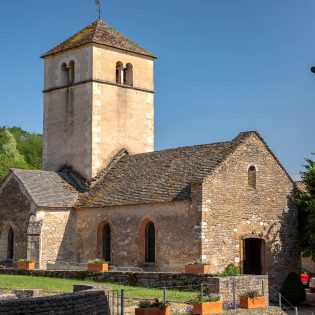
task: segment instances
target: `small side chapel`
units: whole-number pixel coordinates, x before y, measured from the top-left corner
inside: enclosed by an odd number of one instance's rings
[[[47,261],[85,262],[94,258],[102,258],[116,266],[141,266],[144,270],[182,272],[185,264],[196,259],[209,262],[213,273],[221,272],[231,262],[240,266],[243,274],[268,274],[272,281],[282,281],[289,271],[296,271],[299,266],[299,249],[297,241],[297,212],[294,200],[294,183],[261,136],[256,131],[242,132],[229,141],[154,151],[154,80],[153,67],[155,56],[102,21],[98,20],[41,56],[45,62],[44,105],[43,170],[28,170],[12,169],[0,185],[0,259],[11,258],[15,259],[24,258],[34,260],[39,268],[45,268]]]

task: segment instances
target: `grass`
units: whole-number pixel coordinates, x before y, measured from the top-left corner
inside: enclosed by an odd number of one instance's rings
[[[39,289],[51,293],[67,293],[72,292],[74,284],[92,284],[112,287],[113,290],[119,290],[124,289],[126,298],[134,298],[151,299],[156,297],[162,300],[163,296],[163,289],[154,289],[122,285],[109,283],[81,280],[77,280],[42,277],[37,277],[14,275],[0,275],[0,288],[4,288],[9,289],[13,288],[28,289]],[[167,300],[181,302],[185,302],[195,298],[198,294],[198,292],[186,292],[167,289]]]

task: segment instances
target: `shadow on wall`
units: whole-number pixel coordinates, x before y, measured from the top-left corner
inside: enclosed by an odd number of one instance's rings
[[[77,244],[76,227],[76,222],[74,210],[70,210],[70,213],[66,223],[63,235],[56,258],[57,261],[76,262],[78,262]],[[91,246],[93,246],[92,243]]]
[[[269,272],[269,283],[274,289],[279,290],[288,273],[293,271],[299,273],[300,265],[300,249],[298,239],[298,234],[297,223],[298,225],[297,207],[294,198],[294,190],[287,198],[287,207],[288,211],[283,210],[282,214],[278,216],[281,225],[279,230],[268,243],[270,250],[270,259],[273,263]],[[271,236],[273,227],[274,229],[275,224],[270,227],[269,231]]]

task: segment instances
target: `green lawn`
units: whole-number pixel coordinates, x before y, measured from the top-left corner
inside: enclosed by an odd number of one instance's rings
[[[74,284],[94,284],[98,285],[109,286],[116,290],[125,289],[125,297],[131,297],[152,299],[156,297],[162,299],[163,297],[163,290],[159,289],[151,289],[121,285],[117,284],[95,282],[91,281],[63,279],[58,278],[38,277],[11,275],[0,275],[0,288],[13,288],[36,289],[40,289],[52,293],[63,293],[72,292]],[[196,292],[186,292],[167,289],[167,300],[173,301],[186,302],[196,297],[198,293]]]

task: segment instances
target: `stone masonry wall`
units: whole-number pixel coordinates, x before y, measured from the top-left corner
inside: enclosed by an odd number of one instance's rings
[[[41,263],[40,267],[44,269],[48,260],[57,261],[75,262],[78,260],[77,253],[76,225],[75,214],[75,210],[63,209],[48,210],[38,211],[37,215],[43,217],[42,231],[41,236]]]
[[[209,261],[214,273],[222,271],[226,265],[232,262],[238,265],[243,269],[243,239],[250,237],[260,238],[265,241],[265,255],[263,255],[263,273],[270,275],[270,282],[275,283],[283,281],[289,271],[297,271],[299,266],[299,249],[296,237],[297,233],[297,211],[293,199],[293,184],[262,142],[256,136],[252,136],[245,144],[241,145],[233,155],[211,176],[206,181],[203,186],[202,197],[202,254],[204,259]],[[257,181],[256,190],[248,186],[248,170],[249,166],[255,166]]]
[[[24,189],[20,182],[15,179],[13,175],[10,175],[0,188],[0,256],[0,260],[7,258],[7,247],[8,231],[10,226],[12,227],[14,234],[14,244],[13,257],[14,259],[27,258],[27,232],[31,209],[34,207],[24,193]]]
[[[25,315],[32,314],[45,315],[43,314],[84,315],[88,314],[101,315],[105,315],[110,314],[109,305],[111,305],[108,300],[108,294],[110,288],[86,286],[81,287],[79,285],[72,294],[67,294],[45,297],[25,298],[9,300],[0,300],[0,314],[6,315],[25,314]]]
[[[151,270],[182,272],[186,263],[199,257],[200,253],[200,245],[198,224],[200,220],[199,214],[193,209],[189,203],[183,202],[166,203],[115,207],[111,207],[103,209],[77,209],[78,254],[80,263],[96,257],[101,257],[101,253],[98,249],[98,244],[97,233],[99,225],[104,221],[108,222],[111,228],[111,264],[117,266],[143,266],[145,256],[144,251],[144,240],[145,232],[143,227],[149,220],[154,223],[156,231],[156,264],[149,266]]]
[[[44,123],[43,146],[43,170],[54,171],[59,171],[62,166],[71,166],[84,177],[91,178],[91,167],[92,159],[91,155],[92,137],[92,119],[91,115],[92,109],[92,83],[86,83],[81,85],[68,87],[44,93]]]
[[[95,176],[106,167],[115,155],[124,148],[131,154],[150,152],[154,150],[154,84],[153,59],[127,52],[123,52],[113,48],[96,45],[93,48],[93,79],[99,81],[93,84],[92,127],[92,176]],[[133,86],[131,87],[124,85],[116,84],[116,62],[121,62],[125,68],[129,62],[133,67]]]

